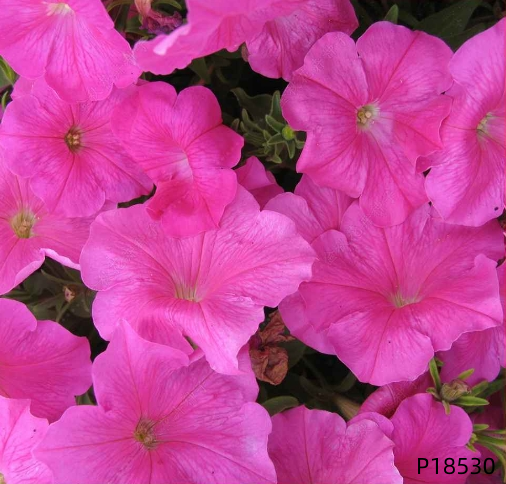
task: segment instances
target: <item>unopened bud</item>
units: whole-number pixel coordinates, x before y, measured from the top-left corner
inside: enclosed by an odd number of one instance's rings
[[[452,402],[464,395],[468,395],[470,392],[470,386],[465,382],[459,379],[455,379],[448,383],[443,383],[440,393],[442,399],[448,402]]]

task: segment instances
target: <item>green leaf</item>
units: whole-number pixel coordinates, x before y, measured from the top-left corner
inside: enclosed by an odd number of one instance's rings
[[[429,370],[437,392],[441,391],[441,381],[440,377],[439,372],[435,358],[432,358],[429,363]]]
[[[169,5],[179,10],[182,10],[182,5],[175,0],[158,0],[155,2],[155,6],[162,5]]]
[[[300,360],[303,356],[307,348],[305,344],[298,340],[293,340],[288,342],[282,343],[281,346],[285,348],[288,354],[288,367],[289,369],[296,365]]]
[[[476,406],[485,406],[490,404],[487,400],[477,397],[471,396],[463,396],[455,400],[454,404],[461,406],[469,407]]]
[[[203,80],[205,84],[209,84],[211,81],[211,79],[205,57],[200,58],[194,59],[188,67],[201,79]]]
[[[470,369],[466,371],[465,371],[458,375],[456,379],[461,380],[465,380],[474,373],[475,370],[474,369]]]
[[[268,412],[271,417],[285,410],[299,406],[299,401],[295,398],[291,396],[278,396],[265,401],[262,405]]]
[[[247,110],[250,115],[256,120],[263,120],[265,116],[269,111],[271,107],[272,101],[272,96],[265,94],[254,96],[252,97],[246,94],[246,92],[241,88],[236,88],[231,90],[237,99],[239,104],[243,109]]]
[[[425,18],[418,24],[417,29],[422,30],[430,34],[438,36],[444,39],[448,39],[464,32],[469,21],[473,13],[483,0],[459,0],[452,5],[436,13]]]
[[[487,28],[487,25],[483,23],[479,23],[468,29],[463,32],[463,33],[447,38],[446,41],[455,52],[464,42],[468,40],[472,37],[483,31]]]
[[[399,12],[399,8],[398,5],[394,4],[389,10],[386,15],[385,14],[384,20],[396,24],[398,23]]]
[[[278,121],[273,117],[269,115],[266,115],[265,118],[266,123],[275,131],[278,133],[282,133],[281,132],[286,125],[283,123]]]

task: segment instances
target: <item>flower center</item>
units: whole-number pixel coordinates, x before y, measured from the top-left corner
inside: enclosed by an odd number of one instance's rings
[[[489,119],[491,118],[491,114],[489,113],[486,114],[484,118],[480,121],[477,127],[477,131],[481,133],[487,133],[486,127]]]
[[[154,431],[154,423],[148,420],[142,419],[138,423],[134,433],[134,437],[136,441],[141,443],[146,449],[150,450],[155,448],[158,443]]]
[[[199,303],[200,299],[197,294],[197,287],[189,287],[183,284],[176,284],[175,289],[175,298]]]
[[[82,145],[81,138],[81,132],[78,128],[72,127],[67,133],[64,138],[66,144],[70,150],[71,152],[75,152],[79,150],[79,149]]]
[[[3,474],[0,473],[0,484],[6,484],[5,479],[3,475]]]
[[[398,292],[392,295],[391,297],[391,301],[396,308],[401,308],[410,304],[416,303],[419,302],[419,298],[417,296],[411,297],[405,297],[399,290]]]
[[[363,128],[368,126],[376,118],[379,113],[379,109],[373,104],[369,104],[364,106],[357,111],[357,122],[358,126]]]
[[[53,15],[66,15],[73,12],[72,8],[67,4],[62,2],[57,2],[59,3],[49,3],[47,7],[47,14],[48,16]]]
[[[21,211],[11,219],[11,226],[13,230],[18,237],[22,239],[28,239],[34,235],[32,229],[36,221],[36,217],[30,212],[25,211]]]

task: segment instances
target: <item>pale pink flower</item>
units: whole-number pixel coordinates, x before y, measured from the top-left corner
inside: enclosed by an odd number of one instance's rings
[[[289,15],[278,17],[266,23],[260,33],[246,43],[248,60],[253,70],[267,77],[291,80],[294,71],[303,65],[304,57],[315,42],[328,32],[339,31],[349,35],[358,27],[358,21],[353,7],[349,0],[306,0],[300,7]]]
[[[0,482],[11,484],[53,484],[52,474],[45,464],[35,459],[32,454],[33,449],[44,437],[48,428],[47,420],[34,417],[30,412],[30,401],[10,399],[0,396]]]
[[[395,381],[412,380],[424,372],[434,352],[448,349],[462,333],[487,329],[501,324],[503,318],[495,263],[503,254],[502,236],[499,224],[492,222],[480,228],[461,227],[447,224],[434,217],[433,211],[427,206],[419,208],[401,225],[382,229],[373,225],[355,202],[346,212],[341,223],[341,232],[329,230],[321,235],[312,245],[318,257],[313,267],[313,276],[311,282],[301,284],[299,291],[306,305],[306,317],[310,326],[331,343],[335,353],[361,381],[382,385]],[[283,317],[290,329],[289,318],[282,312]]]
[[[275,466],[278,478],[278,484],[369,484],[373,482],[384,484],[401,484],[403,481],[394,465],[393,444],[389,437],[392,431],[392,426],[390,422],[378,415],[372,420],[366,415],[355,418],[347,423],[337,414],[319,410],[309,410],[302,406],[273,416],[273,430],[269,440],[269,454]]]
[[[506,150],[505,135],[506,131],[505,116],[506,101],[505,96],[505,35],[506,21],[504,18],[493,27],[473,37],[461,46],[450,63],[450,69],[456,84],[448,93],[454,100],[451,114],[443,124],[441,132],[444,148],[424,161],[424,165],[433,167],[426,180],[427,192],[435,207],[445,220],[452,223],[477,226],[499,216],[505,205],[505,164]]]
[[[222,123],[221,110],[213,93],[205,87],[192,87],[185,89],[178,95],[173,87],[167,83],[157,82],[140,86],[135,93],[119,106],[113,116],[113,129],[126,148],[157,186],[156,193],[146,206],[152,218],[160,219],[168,233],[175,236],[193,235],[218,226],[225,208],[234,198],[237,186],[237,177],[232,169],[239,161],[244,139]]]
[[[263,209],[267,202],[279,194],[283,193],[283,189],[277,184],[273,174],[265,169],[265,168],[258,158],[254,157],[251,157],[247,159],[245,164],[236,170],[236,172],[238,183],[248,190],[253,195],[260,206]]]
[[[213,372],[204,359],[194,355],[191,364],[183,353],[142,339],[126,324],[118,329],[106,352],[97,357],[93,366],[94,387],[98,406],[79,406],[68,409],[59,421],[51,425],[45,438],[35,451],[35,456],[48,465],[54,474],[56,483],[75,484],[121,484],[187,484],[201,482],[212,484],[235,483],[267,484],[276,482],[275,472],[267,452],[267,439],[272,427],[269,416],[261,406],[255,403],[258,387],[248,364],[247,352],[242,352],[241,365],[245,373],[235,376],[226,376]]]
[[[506,367],[506,335],[504,321],[504,304],[505,290],[504,283],[505,273],[503,264],[498,268],[497,272],[499,279],[499,289],[503,310],[503,321],[501,325],[484,330],[465,333],[456,340],[448,351],[440,352],[436,355],[444,364],[441,372],[443,379],[450,380],[455,378],[461,373],[470,369],[475,369],[474,373],[466,380],[469,384],[474,385],[484,380],[493,381],[499,374],[501,367]]]
[[[288,15],[303,4],[307,0],[244,0],[231,2],[227,0],[213,0],[210,5],[209,0],[186,0],[188,10],[187,23],[178,28],[169,35],[161,35],[150,41],[142,41],[137,43],[134,49],[135,56],[138,63],[143,69],[158,74],[169,74],[176,69],[181,69],[187,67],[193,59],[205,56],[226,48],[231,52],[237,50],[242,43],[252,38],[261,31],[265,23],[279,16]]]
[[[111,127],[111,113],[115,106],[124,102],[129,90],[114,90],[105,101],[71,104],[60,100],[55,92],[41,80],[36,82],[31,89],[25,83],[7,108],[0,130],[0,142],[5,149],[5,158],[11,170],[19,175],[30,179],[30,184],[35,194],[41,198],[51,211],[70,217],[92,216],[102,209],[107,200],[118,203],[129,201],[149,192],[152,186],[150,181],[113,135]]]
[[[189,351],[190,347],[183,335],[202,348],[212,368],[219,372],[232,373],[237,372],[237,355],[264,319],[263,306],[276,307],[285,296],[294,292],[302,281],[309,280],[314,254],[308,244],[297,234],[295,226],[286,216],[270,211],[261,211],[252,196],[239,186],[236,198],[226,209],[219,229],[186,238],[173,238],[165,233],[159,223],[150,219],[143,206],[107,212],[99,216],[93,225],[90,237],[81,258],[83,280],[91,288],[99,291],[93,306],[94,321],[102,336],[109,340],[117,324],[127,321],[145,338]]]
[[[451,99],[440,94],[452,84],[447,65],[453,53],[441,39],[386,22],[380,22],[371,26],[356,43],[348,36],[340,32],[328,33],[315,43],[306,56],[303,67],[297,70],[281,101],[284,115],[292,129],[307,131],[307,141],[297,164],[297,170],[310,176],[316,184],[344,191],[351,197],[360,197],[360,204],[366,214],[378,225],[387,226],[401,223],[415,209],[427,201],[423,176],[415,170],[418,156],[429,154],[442,147],[439,135],[440,124],[450,111]]]
[[[29,79],[44,77],[47,83],[56,90],[59,96],[69,102],[79,102],[105,99],[110,93],[113,85],[122,88],[132,84],[138,77],[141,71],[135,64],[132,52],[128,43],[114,28],[114,24],[100,0],[26,0],[14,3],[8,0],[2,0],[0,4],[2,15],[0,19],[0,53],[18,74]]]
[[[446,414],[445,409],[441,403],[436,401],[430,394],[420,394],[408,398],[401,403],[391,420],[394,426],[394,430],[391,438],[395,444],[394,448],[395,464],[404,479],[404,484],[419,484],[423,483],[446,484],[463,484],[472,470],[473,458],[480,458],[480,453],[469,450],[466,446],[470,439],[473,430],[470,418],[461,407],[451,406],[450,414]],[[445,459],[454,459],[456,472],[452,473],[444,473]],[[427,468],[422,469],[418,472],[418,458],[424,458],[428,460]],[[460,458],[466,464],[468,472],[462,467],[457,467]],[[438,461],[438,468],[436,474],[436,457]]]
[[[46,256],[75,269],[79,269],[79,260],[82,248],[88,237],[90,225],[93,219],[89,218],[67,218],[51,213],[39,198],[34,195],[29,186],[28,181],[12,174],[6,167],[4,162],[0,159],[0,295],[8,292],[19,284],[42,265]]]
[[[85,393],[91,385],[91,372],[90,349],[87,338],[77,337],[58,324],[52,321],[37,321],[24,304],[10,299],[0,299],[0,344],[2,351],[0,358],[0,395],[11,398],[31,398],[31,411],[35,416],[47,418],[51,421],[57,420],[65,409],[75,404],[75,396]]]

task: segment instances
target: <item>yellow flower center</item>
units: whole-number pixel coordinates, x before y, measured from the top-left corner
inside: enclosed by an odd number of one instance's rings
[[[48,16],[53,15],[67,15],[73,12],[72,8],[67,4],[63,2],[59,2],[57,3],[48,3],[47,8],[47,14]]]
[[[486,127],[489,119],[491,118],[491,114],[489,112],[479,123],[477,127],[477,131],[481,133],[487,133]]]
[[[362,128],[366,127],[376,118],[379,113],[379,109],[373,104],[369,104],[364,106],[357,111],[357,124]]]
[[[66,144],[70,150],[70,151],[75,152],[79,150],[79,149],[82,145],[81,136],[81,132],[77,128],[73,127],[67,133],[64,138]]]
[[[198,295],[196,287],[187,286],[183,284],[176,284],[175,289],[175,298],[194,302],[198,302],[201,300]]]
[[[134,433],[134,437],[136,441],[141,443],[145,448],[149,450],[153,449],[157,446],[158,442],[155,435],[154,430],[154,422],[145,419],[141,419],[137,425]]]
[[[30,212],[26,211],[21,211],[11,219],[11,226],[13,230],[18,237],[22,239],[28,239],[34,235],[32,229],[36,221],[36,217]]]
[[[0,484],[6,484],[5,479],[3,475],[3,474],[0,473]]]
[[[419,298],[415,296],[415,297],[404,297],[400,291],[399,291],[391,296],[391,301],[396,308],[401,308],[410,304],[416,303],[419,302]]]

